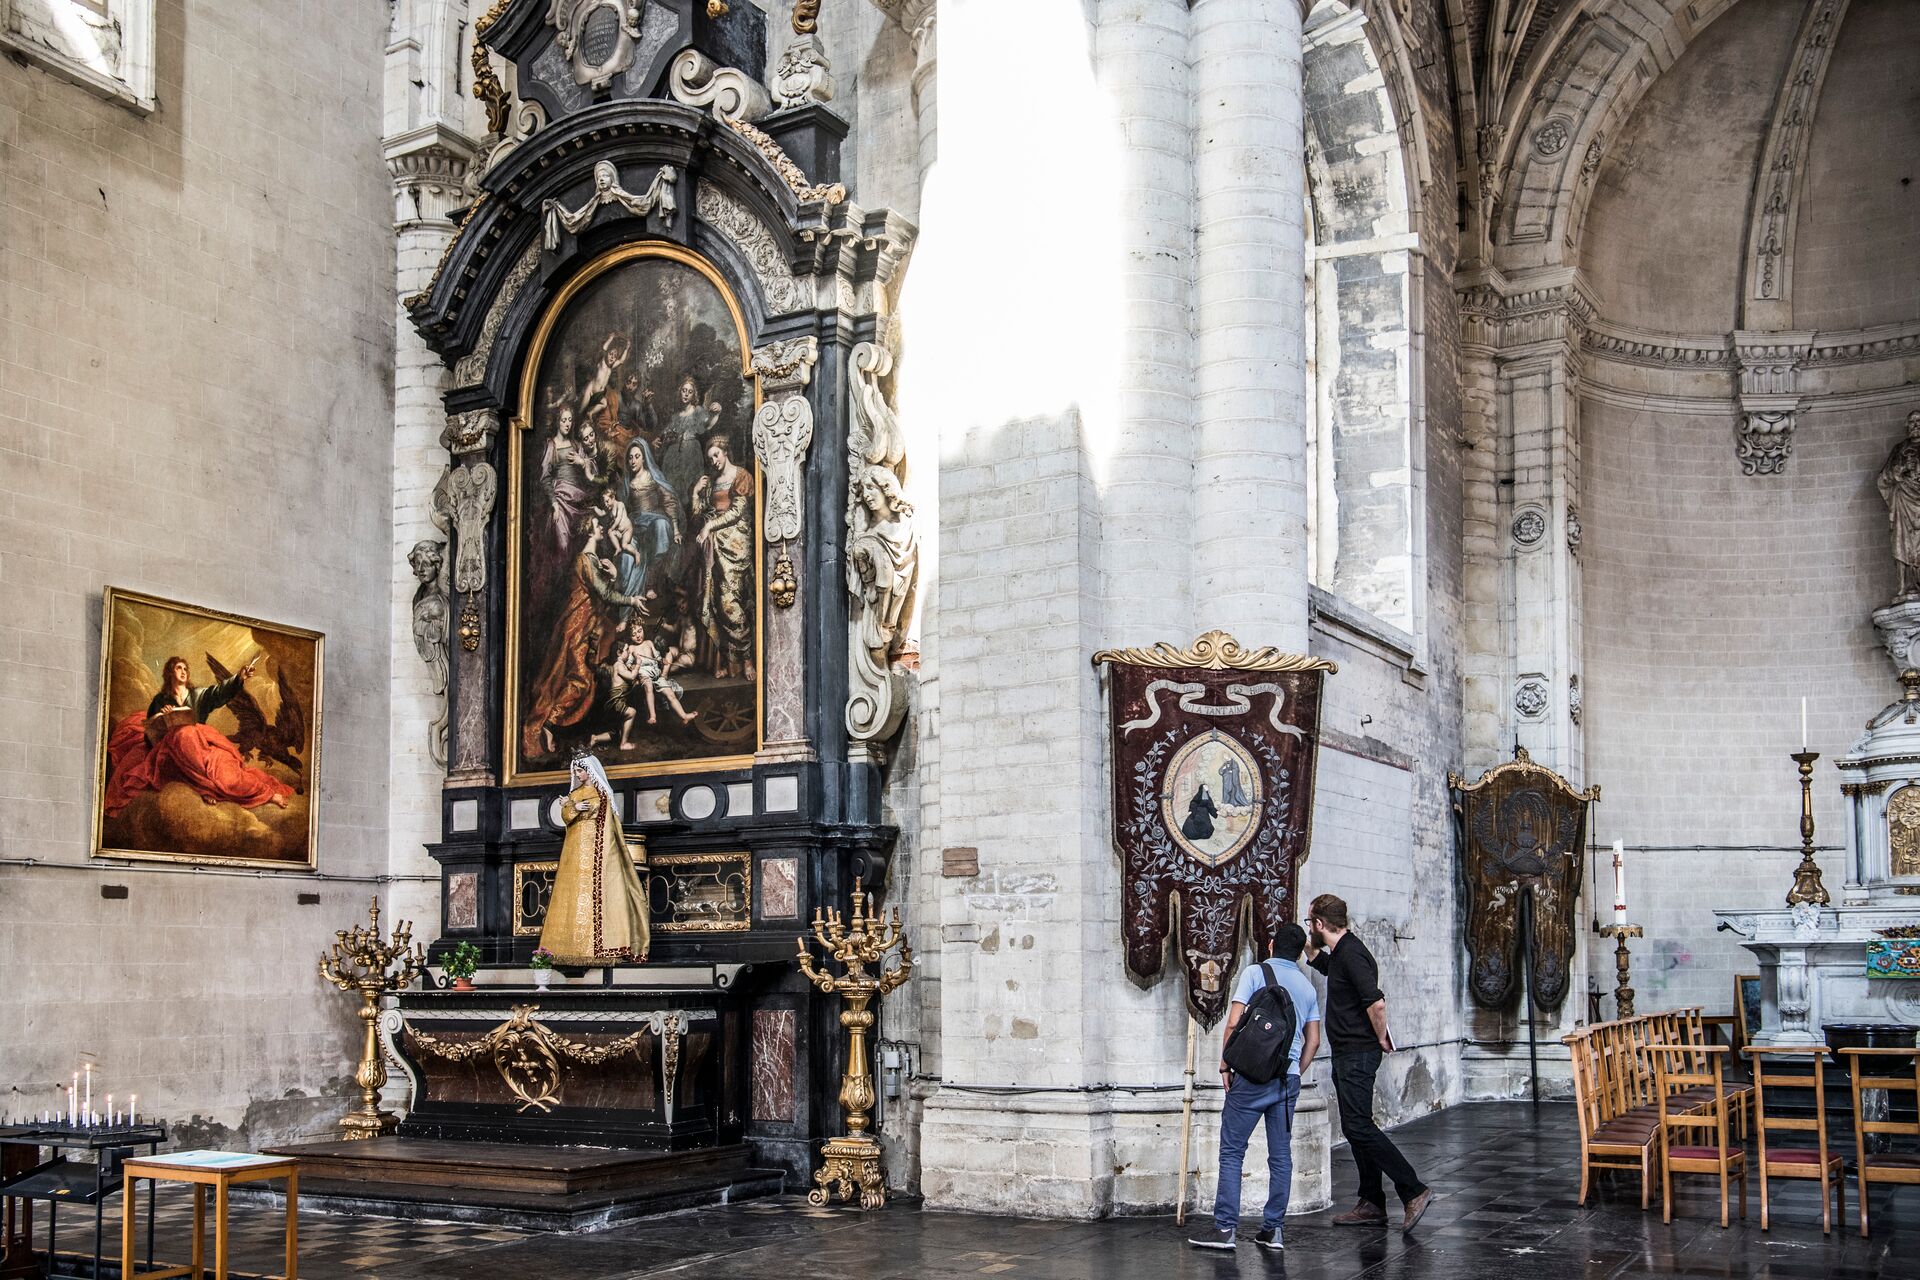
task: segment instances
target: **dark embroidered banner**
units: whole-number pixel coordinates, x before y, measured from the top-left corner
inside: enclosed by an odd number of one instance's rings
[[[1323,678],[1334,664],[1266,649],[1247,652],[1223,632],[1208,632],[1191,647],[1100,651],[1094,664],[1109,664],[1114,798],[1114,843],[1124,862],[1122,925],[1129,971],[1144,978],[1161,972],[1169,934],[1175,934],[1191,1012],[1203,1025],[1212,1026],[1226,1009],[1249,910],[1258,938],[1295,917],[1297,872],[1308,851]]]
[[[1531,761],[1523,747],[1514,760],[1487,771],[1472,785],[1449,773],[1449,785],[1457,791],[1468,902],[1469,991],[1476,1002],[1492,1010],[1509,1008],[1518,978],[1521,900],[1531,895],[1531,937],[1528,942],[1535,1005],[1545,1011],[1559,1008],[1567,994],[1576,935],[1576,906],[1583,878],[1588,806],[1600,799],[1598,786],[1580,792],[1553,771]]]

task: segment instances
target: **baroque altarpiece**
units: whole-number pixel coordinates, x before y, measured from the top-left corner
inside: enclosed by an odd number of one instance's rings
[[[857,886],[881,895],[895,831],[880,820],[885,748],[904,714],[899,658],[919,567],[900,431],[890,406],[891,298],[913,231],[895,214],[862,210],[838,178],[844,124],[803,75],[765,83],[766,15],[745,1],[657,0],[621,5],[504,0],[476,24],[478,85],[498,138],[432,284],[404,305],[448,370],[447,469],[434,498],[450,544],[440,599],[447,643],[446,783],[441,816],[442,919],[436,954],[470,941],[482,956],[475,989],[408,991],[387,1018],[387,1038],[415,1089],[402,1136],[594,1143],[678,1151],[745,1148],[754,1162],[805,1177],[814,1143],[836,1130],[840,1009],[795,971],[795,938],[817,907],[844,905]],[[585,750],[604,762],[630,843],[644,849],[651,944],[645,961],[575,975],[534,997],[522,990],[554,882],[570,758]]]

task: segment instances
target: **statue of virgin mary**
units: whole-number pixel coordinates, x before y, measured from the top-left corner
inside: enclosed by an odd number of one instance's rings
[[[617,801],[601,762],[590,754],[574,757],[569,775],[573,787],[561,804],[566,832],[549,908],[540,935],[540,946],[553,954],[556,965],[593,966],[622,962],[645,962],[650,945],[647,897],[621,825]],[[644,866],[644,843],[640,844],[639,859]]]

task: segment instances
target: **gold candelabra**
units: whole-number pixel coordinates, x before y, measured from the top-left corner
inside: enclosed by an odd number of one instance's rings
[[[362,1055],[354,1077],[361,1090],[361,1106],[340,1120],[344,1140],[371,1139],[391,1130],[397,1123],[397,1117],[378,1108],[378,1093],[389,1077],[378,1041],[377,1025],[382,997],[407,987],[425,967],[425,955],[412,940],[410,922],[398,921],[385,941],[380,934],[377,895],[370,904],[369,927],[337,931],[335,944],[319,960],[319,975],[340,989],[359,992],[362,1002],[358,1014],[365,1028]]]
[[[872,896],[855,890],[851,917],[844,920],[838,910],[829,908],[824,919],[817,907],[812,924],[813,937],[828,957],[841,963],[845,971],[837,977],[814,965],[806,934],[798,937],[798,963],[803,974],[823,992],[838,992],[846,1004],[838,1019],[848,1032],[847,1060],[839,1100],[844,1110],[847,1133],[822,1144],[823,1165],[807,1198],[816,1206],[828,1204],[831,1191],[837,1188],[839,1199],[850,1202],[857,1191],[863,1209],[883,1208],[887,1195],[882,1171],[879,1144],[870,1132],[870,1114],[876,1100],[874,1080],[867,1061],[867,1036],[876,1019],[870,1002],[905,983],[913,964],[910,945],[904,940],[897,906],[889,922],[873,910]],[[898,946],[898,964],[885,968],[886,956]]]
[[[1798,764],[1802,791],[1801,822],[1802,858],[1794,873],[1794,882],[1785,900],[1789,907],[1805,903],[1823,906],[1830,904],[1830,896],[1823,883],[1821,871],[1814,857],[1814,824],[1812,794],[1813,765],[1820,753],[1803,750],[1790,756]]]
[[[1600,934],[1616,939],[1615,957],[1617,974],[1616,999],[1616,1018],[1623,1019],[1634,1016],[1634,991],[1630,983],[1630,958],[1628,943],[1629,937],[1639,937],[1643,935],[1643,927],[1639,925],[1619,924],[1600,927]]]

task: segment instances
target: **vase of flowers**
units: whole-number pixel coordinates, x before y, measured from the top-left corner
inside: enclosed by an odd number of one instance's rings
[[[529,966],[532,971],[535,985],[538,989],[544,990],[548,988],[552,978],[555,956],[547,948],[535,948],[529,960]]]
[[[444,970],[453,980],[455,990],[466,991],[473,990],[472,978],[479,966],[480,950],[470,941],[461,941],[447,955],[443,963]]]

